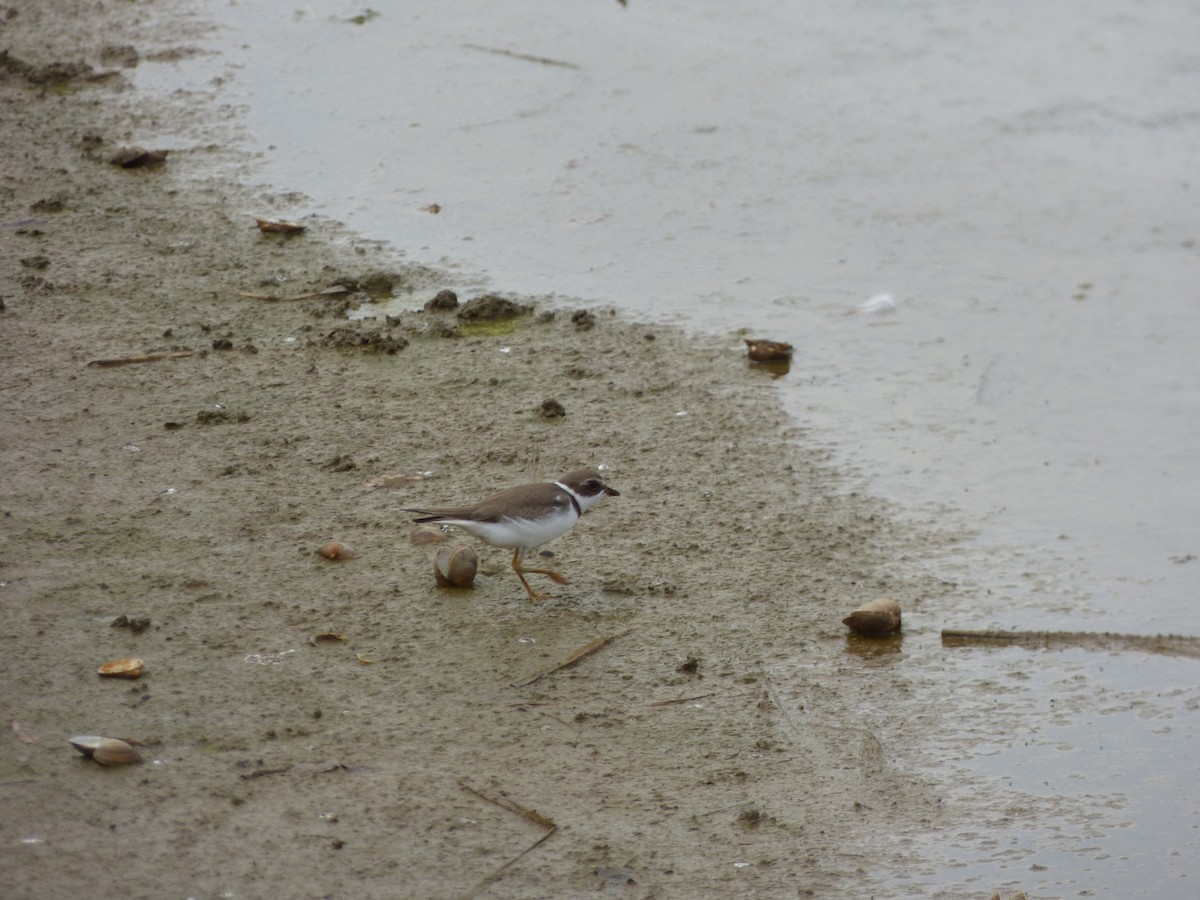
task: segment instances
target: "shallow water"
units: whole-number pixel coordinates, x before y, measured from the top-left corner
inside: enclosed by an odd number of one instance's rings
[[[141,71],[147,87],[206,89],[217,71],[247,147],[261,149],[263,182],[308,195],[271,212],[296,217],[318,212],[404,250],[411,261],[448,266],[468,285],[601,302],[738,339],[740,331],[794,342],[797,358],[780,384],[789,411],[869,490],[889,499],[913,522],[977,535],[928,567],[964,585],[961,603],[909,616],[905,652],[887,660],[930,691],[959,691],[962,714],[950,738],[928,747],[929,767],[953,791],[977,792],[980,778],[1019,797],[1011,825],[921,851],[945,864],[906,884],[914,890],[953,883],[985,889],[1006,880],[1049,897],[1101,892],[1169,896],[1178,878],[1200,876],[1200,783],[1187,750],[1197,738],[1196,662],[1111,653],[941,650],[935,636],[941,626],[1200,634],[1194,584],[1200,553],[1200,395],[1197,191],[1200,12],[1195,5],[1103,3],[966,8],[955,4],[644,3],[522,4],[517,9],[461,0],[417,11],[395,8],[356,24],[360,6],[320,2],[297,8],[213,3],[211,14],[229,28],[211,56]],[[862,314],[859,304],[884,291],[896,300],[894,313]]]

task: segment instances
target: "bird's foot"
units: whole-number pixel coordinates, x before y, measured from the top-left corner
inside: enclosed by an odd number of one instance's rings
[[[569,583],[568,579],[556,571],[543,569],[532,569],[522,567],[521,572],[526,574],[531,573],[544,575],[548,577],[557,584],[564,585]]]

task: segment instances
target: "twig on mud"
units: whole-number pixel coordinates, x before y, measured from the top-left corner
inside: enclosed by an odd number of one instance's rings
[[[557,831],[557,823],[535,810],[517,803],[504,794],[493,794],[477,788],[463,780],[458,780],[458,786],[484,800],[516,814],[536,825],[548,829],[544,835],[516,856],[511,859],[479,883],[468,896],[472,895],[495,880],[506,870],[546,841]]]
[[[343,285],[336,285],[319,291],[314,291],[292,296],[282,296],[274,294],[262,294],[246,292],[238,292],[238,296],[270,302],[291,301],[310,299],[326,296],[348,293],[351,289]]]
[[[1180,635],[1135,635],[1111,633],[977,630],[943,629],[941,635],[943,646],[957,646],[999,644],[1054,648],[1068,647],[1095,650],[1138,651],[1173,656],[1200,658],[1200,638]]]
[[[87,365],[91,367],[114,367],[132,364],[153,362],[166,359],[187,358],[196,355],[198,351],[186,350],[188,351],[176,351],[138,355],[109,359],[91,360]]]
[[[240,775],[240,780],[252,780],[257,778],[279,774],[283,774],[289,772],[293,768],[290,764],[285,766],[273,769],[263,768],[257,769],[252,772]]]
[[[689,702],[709,698],[717,695],[715,692],[706,694],[689,697],[653,702],[646,705],[650,707],[663,707],[671,705],[675,705]]]
[[[533,809],[524,806],[512,800],[505,794],[492,794],[470,784],[464,780],[459,780],[458,783],[461,788],[470,792],[483,799],[509,811],[517,814],[538,825],[551,829],[556,829],[558,825],[552,820]]]
[[[754,806],[754,801],[750,800],[742,800],[737,803],[704,812],[694,814],[695,818],[701,818],[738,809],[743,809]]]
[[[551,58],[517,52],[510,50],[485,46],[472,43],[463,43],[464,48],[472,49],[536,63],[574,69],[581,69],[581,65]]]
[[[526,681],[512,686],[516,688],[526,687],[546,676],[570,667],[616,640],[629,634],[633,629],[626,630],[606,637],[597,639],[582,646],[575,651],[563,661],[538,673]]]

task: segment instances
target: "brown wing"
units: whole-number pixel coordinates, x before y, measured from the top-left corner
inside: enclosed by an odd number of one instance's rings
[[[404,510],[421,514],[424,518],[414,520],[417,524],[447,520],[494,522],[505,516],[520,518],[533,518],[540,513],[544,513],[547,504],[561,507],[570,503],[569,497],[562,489],[551,483],[536,483],[511,488],[496,494],[475,505],[445,508],[408,508]]]
[[[476,507],[469,507],[439,508],[405,508],[405,511],[417,513],[422,517],[412,520],[417,523],[428,523],[451,519],[455,520],[482,521],[476,517]]]

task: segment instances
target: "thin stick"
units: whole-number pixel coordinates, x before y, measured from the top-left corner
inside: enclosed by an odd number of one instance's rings
[[[114,367],[132,364],[153,362],[166,359],[185,358],[194,356],[198,351],[177,351],[130,356],[110,359],[93,360],[88,363],[88,367]]]
[[[287,773],[293,768],[290,764],[279,768],[269,769],[262,768],[249,773],[243,774],[239,776],[241,780],[250,780],[261,777]]]
[[[546,65],[556,66],[575,69],[583,68],[577,64],[546,57],[516,52],[502,48],[496,48],[470,43],[464,43],[463,46],[467,48]]]
[[[615,640],[629,634],[633,629],[628,630],[598,639],[581,646],[563,661],[538,673],[528,680],[512,686],[518,688],[529,686],[544,677],[570,667],[576,664],[586,657],[596,652]]]
[[[484,800],[516,814],[537,825],[548,829],[546,833],[536,841],[480,882],[467,896],[471,896],[487,885],[499,878],[501,874],[550,838],[557,830],[558,826],[553,820],[532,809],[517,803],[502,793],[496,795],[475,787],[463,780],[458,781],[460,787]]]
[[[463,780],[459,780],[458,784],[463,789],[468,791],[485,800],[521,816],[531,822],[542,827],[553,829],[557,828],[556,823],[536,810],[524,806],[511,799],[505,793],[493,794],[477,788]]]
[[[1137,651],[1173,656],[1200,658],[1200,638],[1176,635],[1135,635],[1108,633],[977,630],[943,629],[940,634],[944,645],[957,646],[976,644],[993,644],[1052,647],[1067,647],[1098,650]]]
[[[290,301],[310,299],[325,296],[336,295],[349,292],[350,288],[340,285],[335,286],[318,291],[309,292],[302,294],[290,296],[283,296],[272,294],[263,294],[244,292],[238,292],[238,296],[270,302]]]

